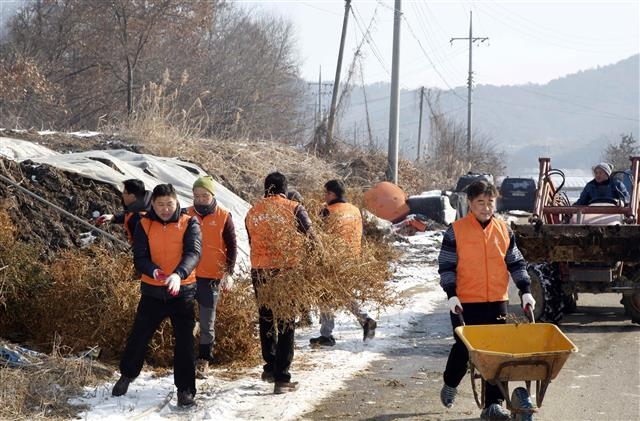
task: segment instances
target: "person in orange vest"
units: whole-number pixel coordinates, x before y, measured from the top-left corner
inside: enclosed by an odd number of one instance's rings
[[[142,217],[135,229],[134,234],[133,250],[135,267],[141,274],[141,295],[134,321],[119,367],[121,376],[112,389],[112,396],[120,396],[126,394],[130,383],[138,376],[142,368],[148,344],[157,328],[164,319],[170,317],[175,340],[173,364],[178,406],[191,406],[195,404],[195,354],[194,343],[196,278],[195,269],[200,259],[201,251],[201,234],[200,225],[197,220],[182,212],[178,203],[176,191],[171,184],[160,184],[154,188],[151,198],[152,210]]]
[[[216,311],[221,287],[224,292],[228,292],[233,283],[232,276],[237,256],[237,244],[235,228],[231,213],[219,204],[215,197],[215,187],[213,178],[209,176],[204,176],[197,179],[193,185],[194,206],[187,208],[187,214],[195,218],[200,222],[202,234],[202,254],[200,262],[196,268],[196,299],[199,305],[200,333],[198,355],[196,362],[196,377],[202,379],[206,378],[208,368],[213,359],[213,346],[215,338],[215,326]]]
[[[271,278],[278,273],[294,267],[299,264],[304,252],[306,236],[317,242],[309,216],[303,205],[286,197],[287,189],[287,178],[279,172],[272,172],[264,179],[264,197],[248,211],[245,220],[250,246],[251,278],[257,298],[257,286],[260,284],[268,286]],[[294,354],[294,343],[295,325],[293,320],[274,320],[272,310],[264,306],[259,306],[259,332],[262,355],[264,361],[262,381],[274,382],[274,394],[280,394],[296,390],[298,383],[292,382],[289,370]]]
[[[324,185],[325,202],[326,204],[321,213],[329,234],[334,236],[334,241],[342,241],[345,246],[344,250],[352,253],[344,258],[358,259],[362,248],[363,224],[360,209],[348,202],[346,198],[346,187],[342,181],[333,179],[328,181]],[[319,337],[310,339],[310,344],[316,346],[334,346],[336,342],[332,334],[335,325],[332,311],[320,311],[320,319],[321,325]],[[377,326],[377,322],[361,309],[355,299],[351,304],[350,310],[356,317],[363,329],[363,341],[375,337],[375,330]]]
[[[133,234],[135,227],[141,216],[151,209],[151,192],[145,189],[144,181],[137,179],[128,179],[123,182],[122,200],[124,211],[116,214],[103,214],[97,217],[95,221],[96,226],[100,226],[108,222],[120,224],[124,226],[129,244],[132,244],[133,238]]]
[[[457,392],[457,387],[466,373],[469,356],[467,348],[455,332],[455,328],[462,324],[461,315],[464,314],[464,321],[467,325],[490,324],[505,324],[507,311],[509,274],[521,293],[523,308],[529,307],[532,312],[536,303],[530,292],[531,281],[526,269],[526,263],[515,242],[514,234],[505,222],[493,217],[498,192],[495,186],[482,179],[469,185],[467,192],[469,213],[449,226],[444,235],[438,259],[441,286],[447,294],[455,342],[450,351],[443,376],[444,384],[441,390],[441,402],[445,407],[452,408]],[[486,393],[481,419],[502,420],[511,419],[511,413],[500,404],[504,398],[498,387],[483,381]]]

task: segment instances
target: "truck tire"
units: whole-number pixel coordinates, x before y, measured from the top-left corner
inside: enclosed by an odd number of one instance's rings
[[[527,270],[531,279],[531,292],[536,302],[534,313],[535,318],[540,321],[558,324],[563,317],[564,299],[562,290],[561,281],[558,274],[557,265],[553,263],[528,264]]]
[[[629,316],[634,324],[635,323],[640,324],[640,292],[624,293],[621,301],[623,305],[625,310],[625,314]]]

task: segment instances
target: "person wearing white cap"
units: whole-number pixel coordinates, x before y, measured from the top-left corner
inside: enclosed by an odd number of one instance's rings
[[[611,178],[613,167],[612,163],[600,162],[593,167],[594,179],[587,183],[578,200],[573,204],[583,206],[595,203],[608,203],[615,202],[624,205],[628,203],[630,199],[628,191],[624,185],[619,179]]]

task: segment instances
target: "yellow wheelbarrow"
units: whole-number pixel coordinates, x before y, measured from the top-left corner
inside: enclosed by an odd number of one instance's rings
[[[482,386],[479,398],[475,382],[482,378],[500,389],[515,420],[520,421],[533,421],[533,414],[541,405],[548,385],[557,375],[570,354],[579,350],[555,325],[546,323],[527,323],[525,324],[479,325],[467,325],[459,326],[455,330],[468,349],[471,380],[474,397],[479,407],[483,408],[485,390]],[[508,381],[524,381],[526,387],[516,387],[509,399]],[[533,380],[536,386],[536,407],[531,403],[530,394]]]

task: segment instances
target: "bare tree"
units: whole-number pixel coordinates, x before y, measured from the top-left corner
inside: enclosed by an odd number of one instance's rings
[[[481,173],[489,173],[495,176],[503,174],[506,167],[504,163],[504,153],[498,150],[488,137],[480,133],[474,133],[474,142],[471,149],[471,154],[467,158],[466,145],[466,129],[463,124],[450,119],[440,110],[439,93],[428,90],[425,96],[430,112],[430,142],[426,162],[426,166],[434,181],[433,186],[453,185],[459,176],[470,171]]]
[[[619,170],[628,168],[630,164],[629,157],[637,155],[640,148],[638,147],[637,140],[634,138],[632,133],[628,134],[622,134],[618,146],[610,142],[607,146],[604,153],[604,157],[605,161],[612,163],[615,169]]]

